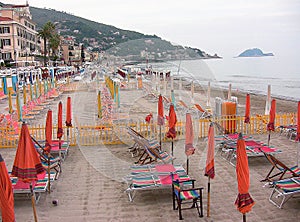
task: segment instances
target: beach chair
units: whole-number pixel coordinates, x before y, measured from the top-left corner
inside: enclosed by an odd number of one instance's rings
[[[295,178],[290,178],[273,182],[274,187],[270,195],[269,200],[272,203],[279,208],[282,208],[284,204],[294,196],[300,194],[300,177],[293,177]],[[281,198],[281,202],[280,200]]]
[[[300,170],[297,166],[291,167],[291,168],[287,166],[272,155],[263,151],[262,151],[264,155],[270,163],[271,163],[272,167],[265,178],[260,182],[272,182],[275,180],[280,180],[284,178],[284,176],[288,175],[288,177],[299,177],[300,175]],[[276,170],[276,172],[272,172],[275,170]]]
[[[45,193],[47,190],[49,183],[48,176],[46,172],[39,174],[38,175],[38,180],[32,183],[35,202],[38,203],[39,199],[40,199],[41,193]],[[17,177],[12,176],[9,172],[12,184],[13,192],[15,196],[16,197],[20,197],[25,195],[26,197],[30,197],[31,193],[30,189],[30,185],[29,183],[25,183],[17,178]],[[55,175],[56,174],[52,173],[50,175],[50,181],[52,181],[55,179]]]
[[[181,187],[182,181],[177,180],[173,180],[172,186],[173,200],[173,210],[178,210],[179,216],[179,220],[183,220],[182,214],[182,210],[196,208],[198,213],[199,217],[203,217],[203,209],[202,196],[202,192],[203,188],[195,188],[194,185],[194,180],[184,181],[187,182],[191,181],[192,183],[192,188],[188,189],[184,189]],[[191,204],[191,206],[189,207],[183,207],[183,204]],[[177,207],[176,205],[177,202]]]
[[[160,149],[160,145],[158,141],[155,139],[147,140],[149,139],[147,139],[139,133],[130,127],[127,127],[127,131],[128,133],[132,138],[134,142],[133,146],[129,148],[129,152],[131,153],[133,157],[139,156],[145,154],[145,150],[144,146],[145,144],[149,147],[154,148],[152,149],[156,148]]]
[[[181,181],[189,181],[190,177],[186,173],[185,169],[181,165],[163,164],[155,164],[157,165],[147,164],[149,165],[135,166],[137,165],[131,166],[130,174],[123,178],[127,185],[127,189],[125,191],[127,194],[130,202],[132,202],[134,198],[137,191],[145,190],[162,189],[171,188],[172,184],[172,177]],[[184,185],[190,186],[192,182],[188,182]]]
[[[33,140],[37,153],[38,153],[41,160],[41,162],[43,166],[46,171],[51,170],[49,171],[54,171],[55,175],[54,180],[58,179],[59,174],[62,172],[61,161],[60,157],[59,156],[55,157],[52,156],[50,152],[50,154],[47,154],[42,146],[33,138],[31,139]]]

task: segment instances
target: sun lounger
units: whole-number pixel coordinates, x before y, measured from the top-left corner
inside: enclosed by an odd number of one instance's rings
[[[32,187],[33,185],[33,189],[35,200],[35,202],[38,203],[41,193],[42,193],[46,192],[49,184],[48,177],[47,173],[45,171],[44,173],[38,174],[38,180],[34,182],[33,181]],[[22,181],[15,177],[10,174],[10,176],[12,184],[13,192],[14,194],[19,196],[23,195],[30,196],[31,192],[30,189],[30,184]],[[55,178],[55,173],[51,173],[50,175],[50,179],[52,182]]]
[[[190,179],[183,167],[179,165],[165,164],[160,164],[156,165],[132,166],[131,168],[131,172],[128,176],[123,179],[127,184],[127,188],[125,191],[129,197],[129,201],[133,201],[135,195],[137,190],[147,190],[163,188],[172,188],[172,173],[174,179],[178,179],[180,181],[186,181],[190,180]],[[190,185],[190,183],[187,184]]]
[[[225,159],[229,161],[232,165],[235,165],[234,162],[236,158],[237,139],[235,139],[237,134],[230,134],[225,136],[219,137],[221,136],[215,137],[216,144],[220,147],[219,148],[220,155]],[[244,137],[246,146],[246,152],[248,157],[261,157],[265,156],[265,153],[270,154],[277,154],[283,152],[277,148],[271,147],[259,141],[254,141],[256,140],[251,139],[251,137]]]
[[[300,194],[300,177],[293,177],[295,178],[291,178],[277,181],[278,182],[273,182],[274,187],[270,195],[269,200],[272,203],[279,208],[282,208],[284,204],[294,196]],[[276,198],[278,200],[276,202],[275,200]],[[281,200],[282,201],[278,201],[280,198]]]

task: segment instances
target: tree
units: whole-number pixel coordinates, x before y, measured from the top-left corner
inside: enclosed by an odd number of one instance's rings
[[[52,51],[52,56],[55,56],[56,54],[56,52],[60,44],[60,35],[56,33],[52,35],[49,40],[49,47]]]
[[[44,43],[44,66],[46,66],[46,62],[47,48],[47,39],[48,41],[51,37],[51,36],[55,34],[55,25],[49,21],[48,21],[38,33],[38,34],[42,39],[43,37]]]

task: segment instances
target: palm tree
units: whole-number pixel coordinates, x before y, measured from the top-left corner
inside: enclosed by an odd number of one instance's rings
[[[49,21],[48,21],[38,33],[38,34],[42,39],[43,37],[44,43],[44,66],[46,66],[46,62],[47,48],[47,39],[48,41],[55,32],[55,25]]]
[[[52,56],[54,57],[56,56],[56,52],[60,44],[60,35],[57,33],[56,33],[52,35],[49,40],[49,47],[52,51]]]

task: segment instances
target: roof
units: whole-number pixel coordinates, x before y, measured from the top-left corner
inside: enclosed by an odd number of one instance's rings
[[[14,20],[8,17],[4,17],[0,16],[0,21],[12,21]]]

